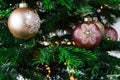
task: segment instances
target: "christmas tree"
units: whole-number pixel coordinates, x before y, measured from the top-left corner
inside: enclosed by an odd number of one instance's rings
[[[107,37],[104,35],[106,32],[100,33],[99,40],[94,37],[88,39],[94,41],[90,43],[85,36],[80,35],[84,33],[80,32],[80,34],[76,36],[73,32],[78,25],[79,25],[80,29],[86,30],[91,24],[95,28],[89,28],[95,30],[97,25],[93,21],[95,16],[105,27],[105,23],[111,25],[116,22],[116,19],[120,17],[120,0],[21,0],[23,1],[18,0],[12,1],[14,0],[0,0],[0,80],[19,80],[19,75],[24,78],[20,80],[119,80],[120,68],[120,59],[109,54],[110,51],[120,51],[120,41],[115,40],[110,37]],[[38,23],[40,28],[37,31],[36,28],[32,27],[32,30],[37,32],[34,34],[28,34],[27,32],[29,27],[25,28],[25,32],[19,31],[20,38],[15,35],[18,31],[13,34],[8,27],[12,25],[7,23],[9,17],[15,9],[19,8],[18,5],[22,2],[27,3],[29,8],[35,10],[38,14],[41,20],[36,22],[32,19],[26,19],[30,25],[37,25],[33,23]],[[84,20],[86,16],[89,21],[89,16],[92,20],[88,25]],[[15,19],[15,16],[13,22],[15,25],[17,20],[18,15]],[[90,46],[94,44],[93,42],[99,41],[100,40],[99,44],[95,43],[95,46]],[[91,31],[88,30],[87,34],[90,36]],[[87,43],[87,45],[81,45],[82,42]],[[80,43],[78,39],[82,39],[85,37]],[[100,32],[100,30],[97,26],[98,32]],[[85,24],[83,26],[79,24]],[[32,14],[33,18],[35,15]],[[26,27],[26,25],[23,26]]]

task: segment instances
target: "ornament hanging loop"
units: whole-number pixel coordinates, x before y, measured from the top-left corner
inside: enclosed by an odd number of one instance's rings
[[[27,7],[28,6],[26,2],[25,1],[27,0],[21,0],[21,3],[19,5],[20,8]]]

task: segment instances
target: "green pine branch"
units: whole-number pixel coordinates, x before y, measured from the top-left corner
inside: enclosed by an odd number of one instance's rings
[[[15,48],[0,48],[0,77],[1,75],[0,80],[7,80],[5,79],[13,80],[14,79],[15,80],[18,75],[17,70],[16,69],[18,56],[17,51],[19,49]]]

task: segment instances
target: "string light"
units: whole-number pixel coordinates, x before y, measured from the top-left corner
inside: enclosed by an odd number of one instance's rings
[[[103,4],[105,5],[100,6],[100,9],[103,9],[105,7],[109,8],[111,7],[107,4]]]
[[[66,62],[63,64],[66,65]]]
[[[103,9],[103,6],[101,6],[100,9]]]
[[[61,41],[61,44],[66,44],[66,42],[65,41]]]
[[[12,3],[10,3],[9,6],[12,6]]]
[[[108,7],[108,4],[104,4],[104,6]]]
[[[47,65],[45,65],[47,71],[47,75],[46,76],[48,80],[50,77],[51,70],[49,66]]]
[[[67,42],[67,45],[71,45],[71,42]]]
[[[53,46],[53,44],[60,45],[66,45],[71,46],[71,45],[75,46],[75,42],[73,41],[60,41],[62,42],[56,41],[52,43],[49,41],[38,41],[38,43],[45,46],[50,46],[48,45]]]
[[[61,44],[57,41],[55,41],[55,44],[57,45]]]
[[[75,42],[73,40],[72,44],[75,45]]]

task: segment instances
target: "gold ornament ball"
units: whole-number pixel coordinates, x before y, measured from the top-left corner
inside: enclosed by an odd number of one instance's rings
[[[10,31],[13,35],[14,36],[21,39],[28,39],[34,36],[38,31],[40,27],[40,20],[39,16],[35,10],[27,7],[21,6],[23,7],[20,7],[14,10],[10,15],[8,19],[8,27]]]
[[[95,17],[94,16],[93,21],[99,28],[103,36],[104,34],[105,36],[105,28],[103,24]]]
[[[101,22],[97,21],[93,22],[98,26],[103,36],[105,34],[105,30],[104,26]]]

